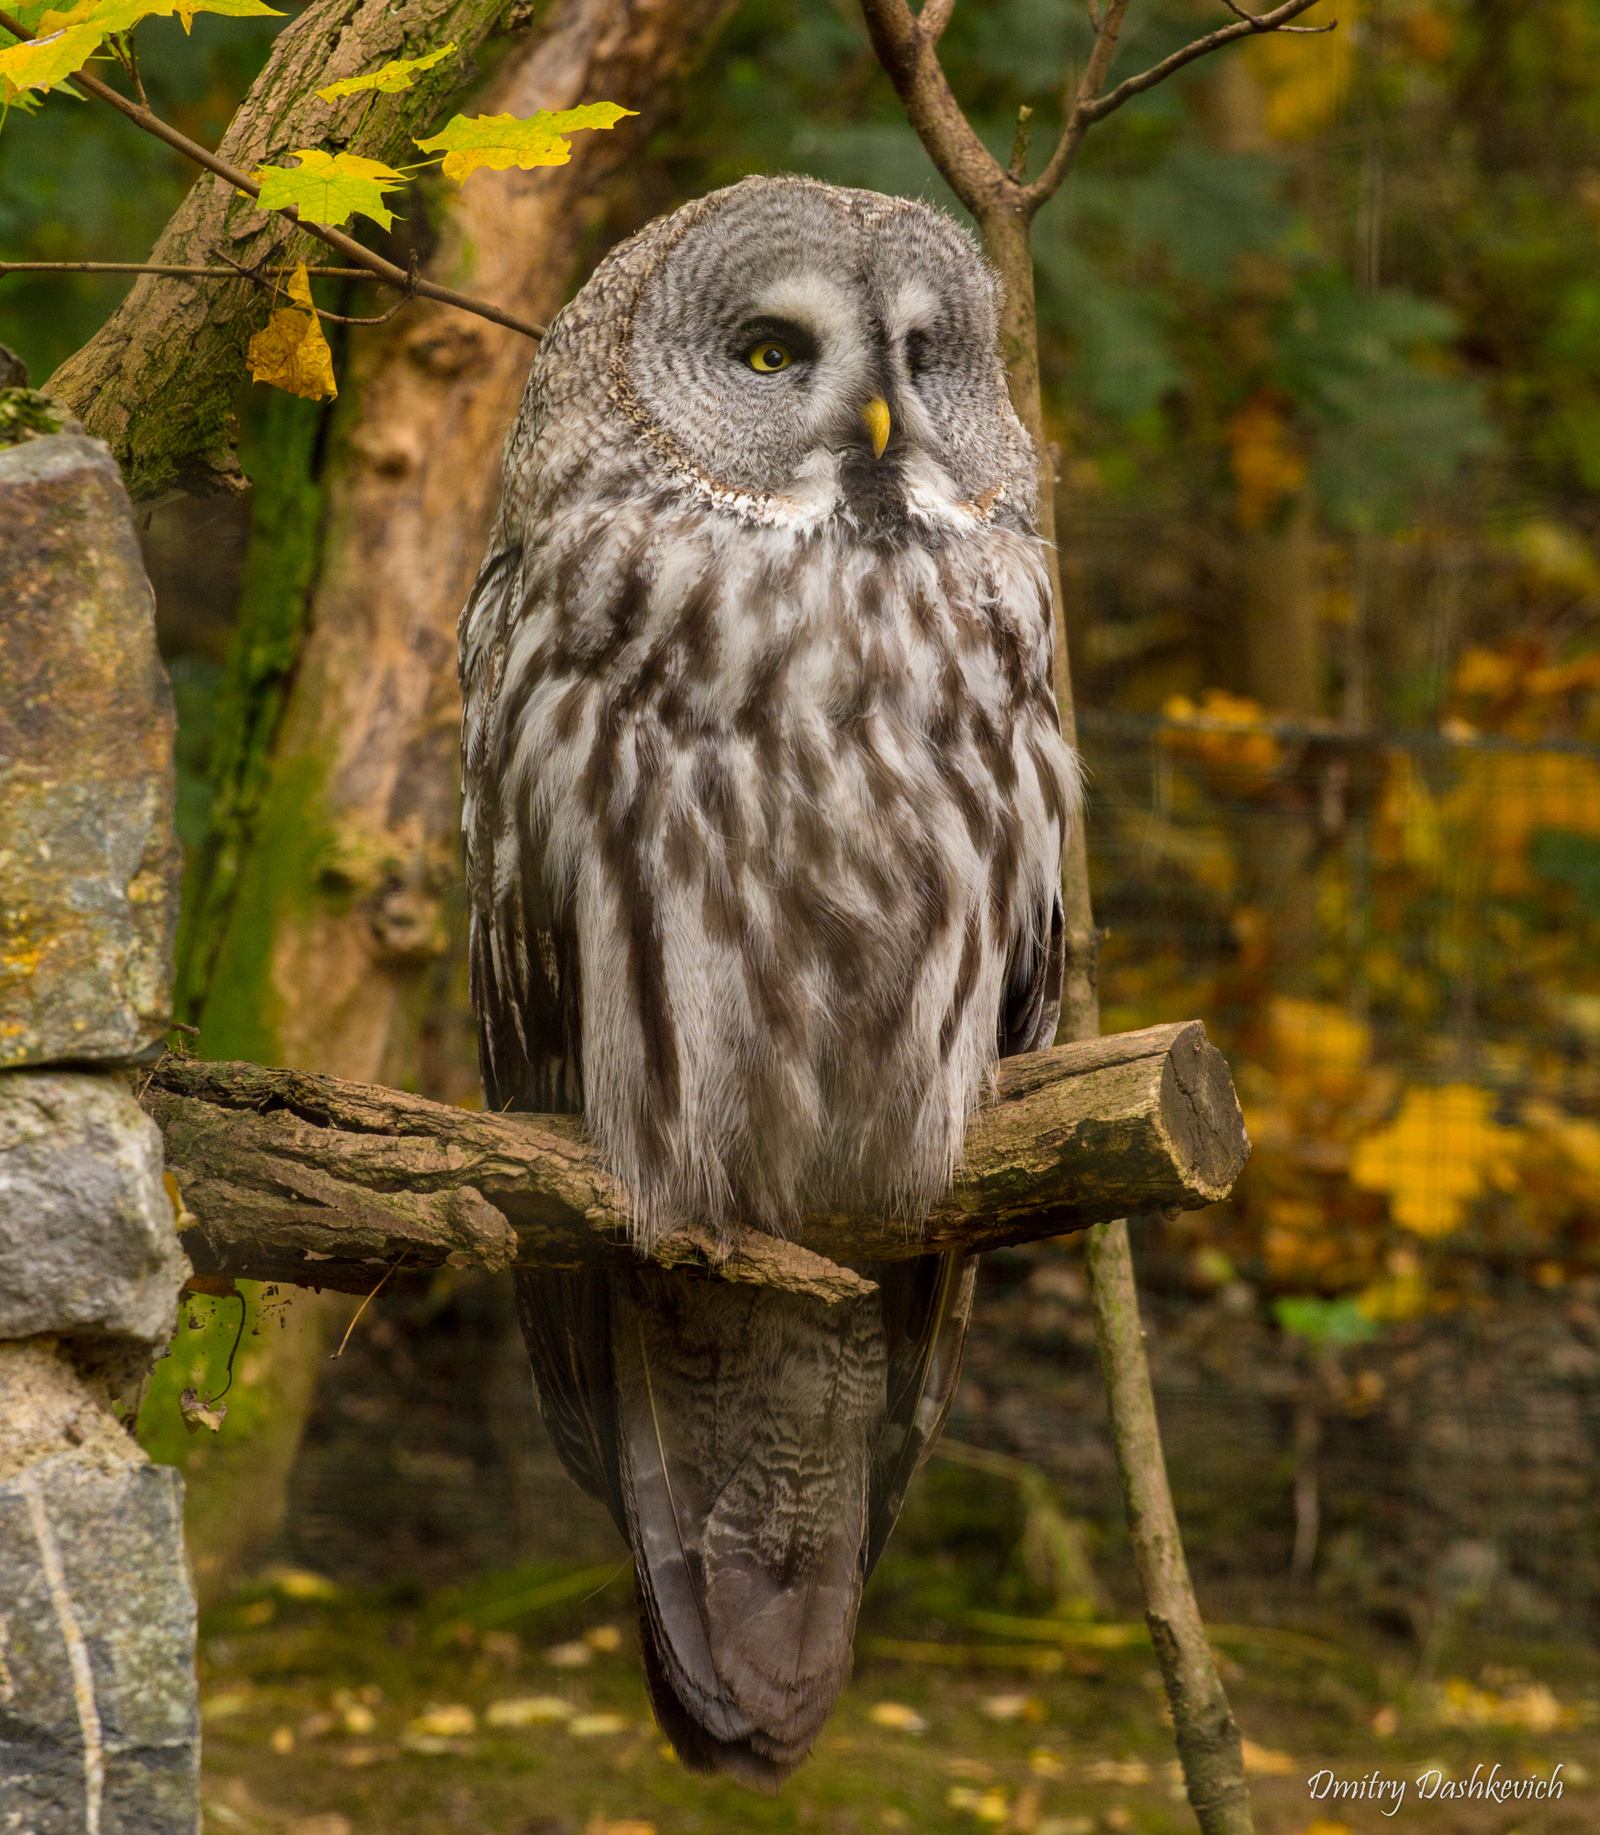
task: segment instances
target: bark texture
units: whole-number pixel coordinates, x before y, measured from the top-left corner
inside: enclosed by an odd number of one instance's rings
[[[460,705],[455,673],[455,624],[474,577],[500,495],[500,446],[517,409],[535,348],[524,338],[467,315],[419,302],[384,329],[354,339],[327,469],[313,493],[287,493],[283,537],[258,565],[298,552],[279,590],[303,609],[275,608],[275,629],[303,623],[255,832],[233,838],[234,853],[248,856],[263,836],[283,835],[277,858],[306,857],[297,885],[269,858],[246,867],[232,909],[216,899],[205,945],[216,952],[215,993],[198,1010],[206,1049],[394,1084],[416,1079],[420,1007],[450,938],[449,900],[459,885],[457,762]],[[561,0],[535,46],[507,63],[476,107],[521,115],[603,97],[640,111],[608,133],[577,136],[568,166],[478,176],[453,198],[430,273],[540,323],[558,311],[586,229],[586,204],[659,116],[679,69],[701,49],[729,9],[695,0]],[[307,519],[321,519],[314,552],[306,536]]]
[[[183,1237],[197,1272],[368,1292],[387,1267],[453,1265],[571,1267],[631,1259],[626,1204],[572,1117],[476,1114],[387,1089],[249,1065],[169,1058],[151,1077],[142,1102],[165,1136],[167,1159],[196,1222]],[[867,1282],[843,1264],[898,1260],[938,1250],[971,1251],[1075,1230],[1131,1210],[1194,1209],[1226,1196],[1249,1148],[1227,1068],[1196,1021],[1006,1059],[998,1068],[996,1100],[972,1118],[962,1177],[918,1232],[877,1215],[813,1217],[787,1243],[745,1231],[722,1244],[695,1230],[678,1230],[657,1245],[652,1259],[838,1300],[859,1294]]]
[[[252,285],[144,276],[100,332],[50,378],[43,391],[71,408],[90,433],[108,441],[136,502],[175,488],[199,495],[247,488],[235,451],[238,430],[234,404],[245,375],[243,359],[250,335],[267,320],[266,296]],[[462,55],[422,75],[411,90],[377,97],[355,150],[390,163],[416,157],[411,135],[426,133],[446,100],[473,72],[473,53],[506,21],[511,0],[318,0],[280,33],[265,70],[236,114],[217,152],[226,162],[248,173],[264,161],[281,164],[294,148],[333,140],[336,150],[348,143],[369,99],[361,94],[330,104],[316,97],[317,87],[456,40]],[[299,260],[321,247],[208,172],[200,176],[158,240],[150,261],[165,265],[217,265],[220,254],[248,267],[281,244],[288,259]]]
[[[1147,1623],[1163,1676],[1188,1796],[1203,1835],[1252,1835],[1253,1824],[1242,1759],[1241,1737],[1216,1666],[1194,1595],[1168,1483],[1143,1340],[1126,1223],[1117,1222],[1090,1232],[1087,1256],[1098,1349],[1116,1430],[1115,1449],[1125,1509],[1145,1599]]]

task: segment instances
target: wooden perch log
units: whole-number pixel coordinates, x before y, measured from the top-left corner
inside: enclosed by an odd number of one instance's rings
[[[165,1136],[167,1163],[193,1216],[183,1240],[197,1273],[366,1292],[394,1265],[573,1268],[641,1258],[629,1239],[626,1195],[600,1164],[578,1117],[472,1112],[384,1088],[248,1064],[167,1057],[151,1076],[141,1100]],[[1070,1044],[1004,1061],[996,1069],[993,1097],[970,1121],[961,1176],[919,1230],[872,1214],[813,1216],[787,1241],[736,1228],[725,1241],[696,1226],[678,1228],[655,1244],[649,1258],[812,1294],[831,1303],[874,1286],[855,1266],[941,1250],[973,1251],[1064,1233],[1127,1214],[1199,1208],[1227,1196],[1250,1150],[1227,1066],[1197,1021]]]

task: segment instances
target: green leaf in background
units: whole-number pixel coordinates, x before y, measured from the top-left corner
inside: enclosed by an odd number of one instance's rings
[[[1041,291],[1053,321],[1068,326],[1076,357],[1072,372],[1077,387],[1095,409],[1125,426],[1146,416],[1169,390],[1181,387],[1186,380],[1168,333],[1171,304],[1155,289],[1118,286],[1075,244],[1066,228],[1057,222],[1036,239],[1036,263],[1044,285]]]
[[[1442,371],[1439,352],[1455,332],[1455,317],[1444,307],[1398,290],[1364,293],[1326,272],[1306,279],[1290,299],[1275,339],[1273,371],[1317,436],[1312,476],[1318,500],[1333,522],[1345,528],[1396,527],[1408,517],[1420,489],[1447,481],[1465,458],[1488,451],[1495,442],[1477,382]]]
[[[1356,1299],[1347,1295],[1334,1300],[1313,1296],[1283,1297],[1274,1302],[1274,1316],[1285,1331],[1316,1346],[1346,1346],[1369,1341],[1379,1335],[1380,1327],[1362,1311]]]
[[[1600,913],[1600,841],[1591,836],[1558,828],[1545,828],[1534,833],[1529,850],[1529,860],[1537,873],[1567,886],[1582,905]]]

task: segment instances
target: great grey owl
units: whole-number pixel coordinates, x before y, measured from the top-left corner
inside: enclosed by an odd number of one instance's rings
[[[1062,975],[1061,856],[1078,782],[1052,700],[1050,588],[1034,524],[1035,454],[1009,403],[997,348],[998,284],[963,229],[928,206],[794,178],[749,179],[655,222],[609,255],[544,338],[505,454],[503,506],[460,630],[472,981],[486,1099],[496,1109],[575,1111],[632,1200],[636,1238],[647,1243],[682,1218],[783,1233],[815,1210],[872,1208],[916,1223],[950,1178],[993,1060],[1052,1042]],[[952,1399],[973,1285],[972,1260],[934,1255],[866,1268],[877,1292],[840,1304],[656,1269],[519,1274],[519,1308],[545,1422],[576,1482],[604,1501],[633,1549],[646,1675],[657,1719],[686,1763],[772,1788],[805,1757],[846,1678],[860,1593]]]

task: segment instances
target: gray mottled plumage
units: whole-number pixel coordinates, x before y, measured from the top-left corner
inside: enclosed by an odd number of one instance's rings
[[[1051,701],[1049,588],[1033,526],[1034,457],[1009,404],[996,348],[996,284],[963,231],[927,206],[791,179],[753,179],[689,205],[613,251],[544,339],[505,458],[505,501],[460,632],[472,966],[486,1093],[496,1107],[576,1110],[631,1193],[641,1241],[685,1217],[783,1231],[811,1209],[876,1206],[915,1221],[955,1169],[965,1124],[995,1057],[1050,1043],[1061,978],[1060,854],[1077,784]],[[605,1501],[635,1550],[647,1671],[658,1718],[687,1762],[772,1786],[805,1756],[846,1677],[859,1592],[951,1400],[971,1293],[971,1265],[934,1256],[872,1270],[879,1294],[840,1306],[657,1272],[520,1276],[520,1309],[546,1421],[574,1478]],[[756,339],[780,339],[796,360],[763,375],[746,358]],[[889,406],[890,442],[876,459],[861,409],[876,396]]]

